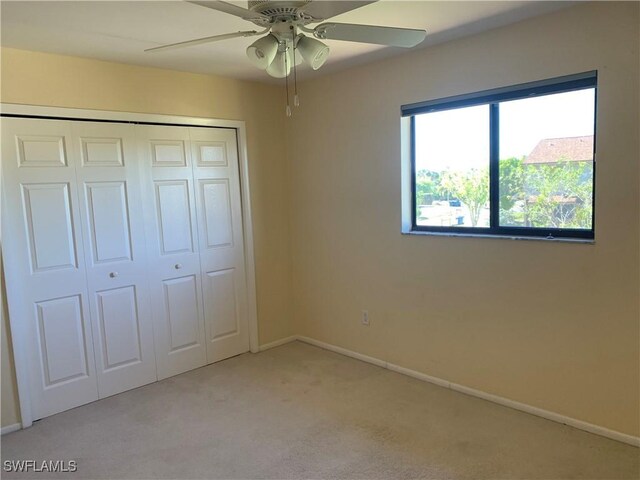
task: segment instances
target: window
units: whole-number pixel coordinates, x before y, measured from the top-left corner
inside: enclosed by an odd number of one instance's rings
[[[485,92],[403,106],[402,113],[408,128],[411,200],[410,222],[412,231],[554,238],[594,239],[595,117],[597,79],[596,72],[582,74]]]

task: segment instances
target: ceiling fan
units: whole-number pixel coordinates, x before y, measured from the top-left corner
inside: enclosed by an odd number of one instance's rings
[[[223,1],[191,1],[187,2],[236,16],[262,27],[260,31],[250,30],[212,36],[155,47],[144,51],[149,52],[158,52],[240,37],[248,37],[266,34],[248,47],[246,53],[252,63],[275,78],[286,78],[294,67],[304,61],[314,70],[318,69],[326,62],[330,48],[319,40],[339,40],[374,44],[409,48],[421,43],[427,34],[425,30],[342,23],[321,23],[332,17],[375,2],[376,1],[322,0],[248,0],[248,9]],[[320,23],[313,28],[306,25]]]

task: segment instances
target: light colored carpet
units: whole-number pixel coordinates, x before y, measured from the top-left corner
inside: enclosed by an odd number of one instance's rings
[[[235,478],[324,478],[539,479],[636,479],[640,478],[639,449],[430,384],[302,343],[293,343],[255,355],[246,354],[44,419],[29,429],[2,437],[2,459],[78,460],[78,473],[65,475],[70,478]],[[45,478],[49,475],[31,473],[32,478]],[[4,473],[2,478],[14,478],[19,475]]]

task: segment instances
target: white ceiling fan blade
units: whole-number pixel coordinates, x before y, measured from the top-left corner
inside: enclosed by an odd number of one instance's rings
[[[378,0],[367,1],[363,0],[359,1],[339,0],[315,0],[299,9],[304,13],[313,17],[319,21],[324,20],[369,4],[376,2]]]
[[[146,52],[156,52],[192,46],[234,38],[241,37],[248,37],[261,34],[266,32],[266,30],[261,32],[253,31],[243,31],[206,37],[192,40],[159,46],[144,50]]]
[[[426,30],[376,26],[355,24],[333,23],[324,23],[314,28],[314,35],[318,38],[368,43],[409,48],[421,43],[426,37]]]
[[[234,4],[222,1],[192,1],[190,0],[187,2],[226,13],[251,21],[256,21],[262,23],[267,23],[270,21],[269,17],[238,6]]]

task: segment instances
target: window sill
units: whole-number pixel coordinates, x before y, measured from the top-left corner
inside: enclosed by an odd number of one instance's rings
[[[401,231],[402,235],[434,236],[441,237],[456,237],[479,238],[494,239],[536,241],[550,242],[571,243],[595,245],[595,239],[569,238],[556,237],[552,238],[544,237],[519,236],[505,235],[496,235],[472,233],[433,232],[417,230],[409,230],[407,231]]]

